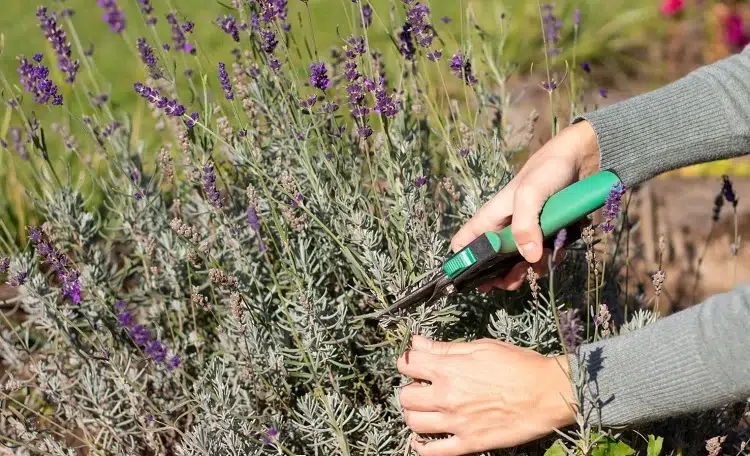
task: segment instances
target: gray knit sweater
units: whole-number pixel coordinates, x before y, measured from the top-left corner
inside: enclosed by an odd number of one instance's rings
[[[592,377],[590,401],[597,394],[601,405],[601,422],[596,411],[591,415],[594,422],[608,427],[649,421],[704,410],[747,399],[750,395],[750,284],[745,284],[727,293],[714,296],[704,302],[664,318],[640,330],[583,346],[578,354],[571,354],[569,358],[573,379],[579,374],[579,360]],[[585,119],[593,126],[598,138],[601,169],[611,169],[619,175],[625,185],[631,187],[663,172],[694,164],[750,154],[750,45],[742,53],[701,68],[681,79],[659,89],[578,117],[575,122]],[[585,414],[590,404],[583,404]]]

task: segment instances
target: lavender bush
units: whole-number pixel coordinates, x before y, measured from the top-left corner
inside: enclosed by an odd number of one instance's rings
[[[443,339],[494,337],[549,354],[574,349],[579,343],[640,328],[657,318],[648,309],[629,315],[602,303],[616,302],[620,211],[625,189],[614,189],[603,226],[592,222],[579,246],[548,280],[531,275],[527,294],[498,292],[446,300],[389,319],[362,318],[398,298],[446,259],[451,234],[514,175],[511,163],[533,137],[536,115],[526,125],[510,126],[503,116],[510,104],[505,63],[494,59],[492,40],[447,45],[426,5],[408,0],[396,5],[403,21],[391,34],[403,57],[398,79],[387,77],[381,53],[369,47],[367,33],[379,16],[368,4],[356,2],[357,26],[327,58],[313,48],[304,78],[289,68],[291,55],[300,51],[287,36],[291,22],[285,0],[234,1],[231,13],[196,24],[160,3],[138,0],[149,35],[128,36],[130,23],[115,0],[98,2],[106,27],[130,41],[146,76],[128,84],[152,118],[149,126],[161,138],[157,146],[138,139],[131,114],[90,95],[98,83],[94,57],[81,48],[71,52],[71,42],[79,41],[68,10],[39,9],[40,25],[54,52],[19,58],[18,75],[3,75],[4,96],[29,137],[28,158],[36,176],[27,193],[43,223],[27,227],[28,245],[0,259],[0,272],[17,293],[3,314],[0,443],[18,454],[287,454],[385,455],[408,454],[409,431],[403,423],[397,392],[405,380],[396,372],[395,361],[414,332]],[[566,439],[499,454],[534,454],[544,449],[581,454],[626,444],[581,419]],[[236,52],[210,64],[190,35],[195,27],[212,27],[239,46]],[[79,186],[72,169],[61,169],[50,156],[48,131],[56,131],[69,152],[76,155],[92,187]],[[429,65],[467,94],[468,111],[420,76]],[[552,58],[560,23],[549,5],[541,8],[548,53]],[[182,86],[175,62],[193,58],[202,84]],[[32,112],[43,109],[60,120],[53,127],[38,122]],[[539,88],[552,94],[568,76],[556,75]],[[101,193],[105,211],[92,210],[86,198]],[[163,42],[156,28],[163,16],[171,32]]]

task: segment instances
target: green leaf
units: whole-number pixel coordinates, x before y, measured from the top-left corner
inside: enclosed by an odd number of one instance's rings
[[[648,438],[647,456],[658,456],[661,454],[663,442],[664,439],[661,437],[656,438],[654,435],[649,435]]]
[[[614,439],[608,436],[603,436],[592,452],[592,456],[629,456],[635,454],[635,450],[623,442]]]
[[[564,446],[558,438],[550,448],[545,451],[544,456],[566,456],[566,451]]]

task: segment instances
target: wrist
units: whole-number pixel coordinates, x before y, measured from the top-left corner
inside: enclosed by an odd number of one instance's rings
[[[545,394],[541,404],[546,410],[547,416],[550,421],[550,425],[557,429],[560,429],[575,423],[576,418],[575,413],[576,408],[572,385],[570,379],[570,368],[568,356],[563,355],[546,358],[545,379],[544,384]]]
[[[591,123],[586,120],[583,120],[574,124],[569,128],[574,129],[577,142],[576,147],[576,164],[579,174],[579,179],[583,179],[600,171],[600,154],[597,135]]]

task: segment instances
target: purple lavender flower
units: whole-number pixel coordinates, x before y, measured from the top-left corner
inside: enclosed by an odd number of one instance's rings
[[[390,118],[395,117],[399,111],[400,103],[393,95],[389,94],[385,83],[385,79],[381,77],[377,88],[375,94],[376,103],[373,109],[376,113],[384,115]]]
[[[361,127],[358,128],[358,135],[361,137],[366,138],[370,137],[373,133],[373,129],[370,126],[365,124]]]
[[[80,304],[81,300],[81,288],[79,279],[80,275],[78,271],[70,265],[70,261],[68,257],[57,250],[46,238],[38,228],[34,227],[29,227],[28,232],[29,238],[34,245],[37,255],[43,258],[44,262],[51,267],[52,271],[56,273],[58,279],[62,285],[62,294],[64,299],[68,299],[76,304]]]
[[[472,69],[471,62],[467,59],[459,52],[452,57],[450,66],[452,71],[455,76],[460,78],[464,80],[466,84],[471,85],[475,84],[478,82],[477,78],[473,75]]]
[[[415,35],[420,46],[426,48],[430,46],[434,37],[432,33],[431,27],[427,19],[430,12],[429,8],[419,2],[418,2],[406,10],[407,24],[410,26],[411,32]]]
[[[567,235],[567,231],[563,227],[557,234],[554,241],[554,251],[555,253],[561,249],[562,249],[566,241]]]
[[[400,43],[399,48],[401,55],[403,55],[406,60],[413,60],[416,53],[416,47],[415,47],[411,29],[411,27],[408,23],[403,25],[402,29],[398,35]]]
[[[591,72],[591,67],[589,63],[588,62],[584,62],[579,65],[584,72],[589,73]]]
[[[311,64],[309,68],[310,72],[309,81],[310,85],[322,91],[326,90],[331,86],[331,82],[327,74],[327,68],[323,62]]]
[[[278,436],[279,432],[276,428],[272,427],[267,430],[267,431],[265,436],[261,436],[261,440],[264,444],[269,445],[270,445],[278,439]]]
[[[181,358],[177,355],[173,355],[169,360],[167,364],[168,371],[169,370],[173,370],[177,368],[181,365]]]
[[[735,209],[738,204],[738,200],[736,196],[735,192],[733,188],[733,185],[728,175],[723,175],[722,178],[723,183],[722,188],[722,194],[726,202],[732,204]]]
[[[81,300],[81,287],[79,279],[79,275],[78,271],[70,270],[64,277],[62,287],[62,293],[64,299],[68,299],[75,304],[80,304]]]
[[[259,233],[261,229],[261,226],[258,214],[256,208],[253,206],[248,206],[247,213],[248,223],[254,231]]]
[[[441,59],[443,54],[442,50],[434,50],[436,51],[432,51],[427,54],[428,59],[433,62],[436,62]]]
[[[159,108],[164,110],[167,116],[174,117],[180,117],[184,115],[186,111],[184,105],[178,104],[178,100],[170,100],[166,97],[160,96],[157,89],[153,89],[141,83],[134,83],[134,91]]]
[[[276,34],[271,30],[264,30],[266,29],[260,31],[261,41],[261,49],[268,54],[273,54],[275,49],[278,44],[278,40],[276,38]]]
[[[203,166],[203,178],[202,176],[204,190],[212,206],[219,208],[223,207],[223,203],[221,200],[221,196],[215,185],[216,181],[216,176],[214,170],[214,166],[212,162],[210,162]]]
[[[110,25],[110,31],[114,33],[120,33],[125,30],[126,20],[124,13],[118,7],[116,0],[98,0],[98,5],[105,10],[102,20]]]
[[[552,56],[558,55],[561,51],[556,46],[560,39],[560,30],[562,27],[562,21],[557,18],[553,13],[553,6],[549,4],[543,4],[542,8],[543,32],[547,49],[547,55]]]
[[[49,73],[49,69],[43,65],[30,62],[22,56],[19,60],[19,66],[17,70],[20,80],[26,91],[32,94],[35,102],[42,104],[62,105],[63,101],[62,95],[58,94],[58,88],[48,77]]]
[[[578,347],[582,341],[580,333],[582,325],[578,313],[578,309],[565,309],[559,313],[559,322],[562,335],[562,342],[568,352],[573,351]]]
[[[155,25],[157,23],[157,19],[153,15],[153,7],[150,0],[138,0],[139,7],[141,12],[145,17],[147,24],[151,25]]]
[[[24,160],[28,160],[28,152],[26,148],[26,144],[29,140],[24,141],[22,135],[22,130],[15,126],[10,129],[9,133],[9,137],[13,146],[14,152],[18,154],[20,158]]]
[[[166,358],[167,354],[167,350],[164,346],[159,340],[153,339],[146,344],[145,352],[147,356],[148,356],[158,363],[162,363]]]
[[[171,26],[173,45],[174,49],[179,52],[184,52],[190,54],[195,54],[196,51],[194,46],[188,42],[185,34],[193,31],[193,24],[188,21],[181,25],[178,21],[176,15],[170,12],[166,17],[168,22]]]
[[[617,216],[620,210],[621,199],[627,190],[622,183],[616,183],[612,188],[605,202],[603,210],[603,215],[606,221],[601,227],[602,231],[606,232],[610,232],[614,230],[614,227],[611,223]]]
[[[599,88],[599,93],[602,98],[607,98],[608,94],[608,90],[605,88],[601,88],[600,90]]]
[[[576,8],[573,13],[573,22],[576,27],[580,26],[581,20],[581,12],[580,8]]]
[[[426,184],[427,182],[427,177],[425,176],[421,176],[417,178],[416,178],[414,182],[414,184],[416,188],[420,188]]]
[[[149,331],[144,326],[140,324],[135,324],[130,330],[130,334],[134,342],[135,343],[140,346],[144,346],[150,341],[151,335]]]
[[[227,100],[231,100],[234,98],[232,90],[232,87],[229,76],[227,72],[225,64],[223,62],[219,62],[218,67],[218,73],[220,82],[226,98]]]
[[[186,126],[189,128],[193,128],[196,125],[199,118],[199,114],[196,112],[192,112],[187,119],[185,119]]]
[[[373,10],[371,6],[368,4],[362,7],[362,14],[364,21],[362,25],[363,28],[368,28],[372,23]]]
[[[0,274],[2,274],[6,272],[9,268],[10,264],[10,259],[8,258],[0,258]]]
[[[38,7],[36,15],[39,20],[40,28],[44,31],[45,37],[51,45],[57,56],[58,67],[65,75],[65,81],[71,84],[74,82],[79,66],[79,61],[71,59],[71,45],[68,41],[64,30],[59,26],[54,15],[48,16],[46,7]],[[35,62],[41,62],[41,54],[34,55]]]
[[[155,79],[158,79],[162,77],[161,73],[157,66],[157,62],[155,54],[152,47],[146,42],[145,38],[139,37],[137,40],[137,47],[142,61],[147,67],[151,76]]]
[[[277,20],[284,22],[287,16],[288,9],[287,6],[287,0],[257,0],[261,8],[260,15],[260,19],[267,24]]]
[[[240,42],[239,30],[236,23],[236,19],[230,14],[223,17],[217,17],[217,23],[222,30],[227,34],[230,35],[235,42]]]
[[[445,23],[443,24],[447,24],[453,21],[452,20],[450,17],[444,16],[441,18],[441,22]]]
[[[23,285],[26,281],[28,275],[27,272],[20,272],[11,278],[7,283],[9,286],[14,287],[19,287]]]

